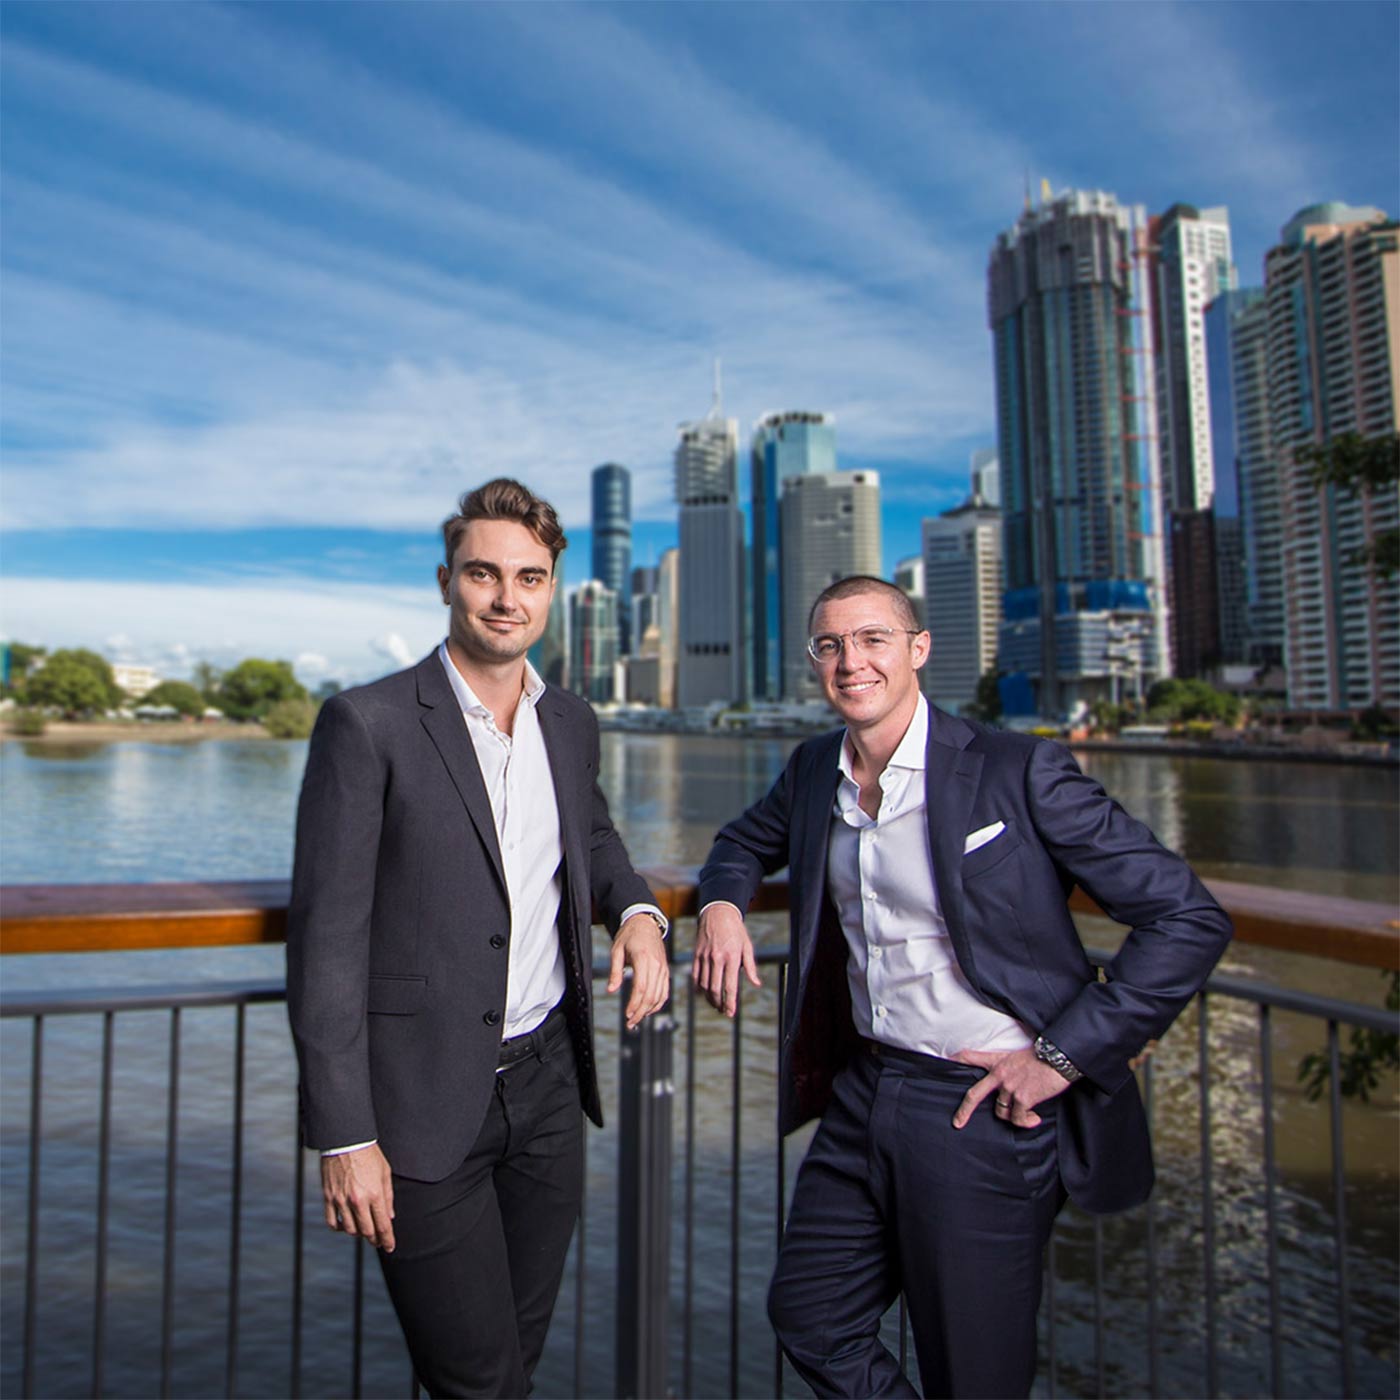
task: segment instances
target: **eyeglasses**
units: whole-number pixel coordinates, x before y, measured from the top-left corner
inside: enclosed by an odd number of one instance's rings
[[[832,664],[842,653],[844,645],[843,639],[849,636],[854,652],[874,659],[888,654],[894,643],[894,638],[902,633],[913,636],[918,634],[917,629],[899,629],[871,625],[849,633],[816,635],[808,639],[807,648],[812,658],[820,664]]]

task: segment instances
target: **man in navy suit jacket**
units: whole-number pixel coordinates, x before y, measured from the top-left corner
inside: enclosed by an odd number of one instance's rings
[[[1104,793],[1061,746],[964,722],[926,704],[917,681],[931,646],[902,591],[879,579],[856,576],[826,588],[810,614],[812,666],[846,730],[802,743],[767,796],[720,832],[700,877],[701,913],[693,976],[712,1004],[733,1015],[741,977],[759,983],[743,915],[764,875],[789,866],[792,940],[783,1025],[780,1128],[785,1134],[817,1114],[822,1120],[798,1177],[769,1299],[769,1314],[788,1357],[818,1395],[872,1396],[917,1394],[877,1335],[881,1317],[901,1291],[907,1299],[925,1395],[1027,1395],[1036,1369],[1035,1329],[1045,1244],[1066,1195],[1089,1212],[1121,1211],[1146,1199],[1153,1181],[1150,1143],[1131,1060],[1162,1033],[1207,977],[1231,937],[1230,921],[1186,865]],[[1076,883],[1131,932],[1101,977],[1088,961],[1065,905]]]
[[[300,801],[288,940],[288,1008],[301,1069],[300,1098],[304,1143],[321,1151],[326,1224],[374,1244],[419,1377],[433,1396],[525,1396],[543,1345],[581,1198],[584,1112],[601,1122],[591,1031],[591,907],[595,901],[614,937],[610,992],[634,969],[626,1020],[633,1025],[665,1004],[669,983],[663,919],[613,827],[598,783],[599,729],[587,703],[541,682],[526,657],[545,628],[564,536],[552,507],[516,482],[500,478],[466,495],[444,526],[445,559],[437,578],[450,621],[446,641],[415,667],[330,699],[313,732]]]

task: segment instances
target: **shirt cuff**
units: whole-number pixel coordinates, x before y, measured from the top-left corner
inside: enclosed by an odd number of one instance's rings
[[[619,921],[619,928],[632,916],[639,913],[649,914],[658,921],[663,939],[665,938],[669,930],[669,922],[659,908],[651,904],[645,903],[636,903],[625,908]]]
[[[322,1158],[346,1154],[363,1149],[376,1143],[378,1139],[372,1139],[367,1141],[346,1146],[327,1149],[322,1149],[320,1154]]]
[[[732,901],[721,899],[717,899],[706,902],[698,911],[697,918],[703,916],[706,911],[713,907],[726,906],[732,908],[744,919],[744,911]]]

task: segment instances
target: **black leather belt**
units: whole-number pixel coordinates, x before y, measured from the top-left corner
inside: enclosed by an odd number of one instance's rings
[[[497,1069],[503,1070],[533,1055],[543,1059],[549,1050],[568,1040],[569,1034],[567,1021],[561,1004],[555,1006],[538,1026],[530,1031],[504,1039],[500,1044]]]
[[[986,1071],[974,1066],[894,1046],[862,1037],[861,1046],[865,1053],[877,1061],[883,1060],[901,1065],[924,1077],[971,1082],[981,1078]]]

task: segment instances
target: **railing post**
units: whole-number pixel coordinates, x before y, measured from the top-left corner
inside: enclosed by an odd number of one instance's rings
[[[616,1317],[616,1394],[626,1400],[668,1394],[668,1349],[673,1078],[672,1073],[674,1023],[668,1006],[629,1032],[625,1024],[626,989],[620,999],[622,1019],[620,1030]]]

